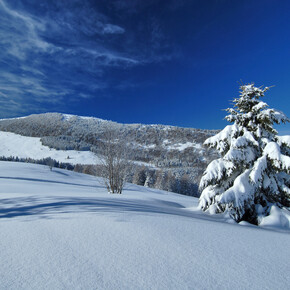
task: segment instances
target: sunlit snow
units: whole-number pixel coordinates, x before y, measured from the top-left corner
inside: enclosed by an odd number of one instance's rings
[[[23,136],[16,134],[8,132],[4,132],[0,131],[0,138],[1,142],[0,151],[0,156],[9,157],[29,158],[37,160],[49,157],[59,162],[67,162],[73,164],[95,164],[99,161],[93,152],[87,151],[65,150],[58,150],[42,145],[40,138],[36,137],[31,137]]]
[[[271,216],[264,220],[265,229],[244,223],[238,224],[232,222],[224,215],[210,215],[197,210],[198,200],[195,198],[127,184],[122,195],[108,194],[101,181],[94,177],[59,169],[49,170],[48,166],[9,162],[0,162],[0,177],[1,181],[0,198],[0,257],[2,266],[0,270],[0,289],[201,289],[286,289],[290,284],[289,268],[290,252],[289,217],[286,212],[281,217],[281,212],[272,209]]]

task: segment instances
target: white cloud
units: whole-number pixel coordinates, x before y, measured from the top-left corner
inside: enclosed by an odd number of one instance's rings
[[[125,31],[125,29],[119,26],[111,24],[105,24],[103,28],[103,33],[112,34],[123,34]]]
[[[53,45],[45,41],[38,35],[38,31],[44,31],[44,25],[41,20],[32,17],[22,12],[21,13],[10,8],[4,1],[5,0],[0,0],[0,7],[2,10],[1,15],[0,42],[3,46],[7,53],[21,60],[25,59],[27,56],[27,52],[31,51],[32,49],[40,51],[44,51],[53,50]]]
[[[7,53],[21,60],[25,60],[30,52],[39,52],[53,54],[63,50],[66,54],[78,53],[80,50],[82,53],[87,52],[91,55],[97,55],[104,58],[103,65],[111,65],[112,60],[126,63],[137,64],[136,60],[133,60],[128,57],[122,56],[113,50],[103,46],[102,42],[93,44],[94,48],[90,42],[90,49],[85,42],[75,41],[77,45],[71,46],[74,42],[73,37],[78,33],[84,33],[90,36],[96,34],[123,34],[125,29],[117,25],[109,23],[104,23],[89,14],[83,15],[82,22],[77,19],[81,15],[66,12],[67,16],[61,15],[54,16],[54,19],[42,18],[20,11],[14,10],[8,6],[4,0],[0,0],[0,6],[2,9],[0,33],[1,38],[0,41],[5,48]],[[51,36],[51,38],[62,36],[61,43],[57,45],[51,41],[44,40],[46,35]],[[89,11],[82,11],[83,14]],[[99,16],[101,18],[97,13],[95,17]]]
[[[73,95],[73,86],[84,86],[84,83],[78,84],[74,83],[68,73],[70,66],[72,71],[82,69],[90,73],[100,74],[105,67],[134,65],[138,63],[134,58],[128,57],[107,47],[103,43],[81,41],[76,36],[84,34],[90,36],[97,34],[101,35],[108,34],[122,34],[126,31],[120,26],[109,23],[105,17],[84,11],[82,16],[85,21],[79,22],[77,18],[81,15],[77,13],[69,13],[62,19],[63,14],[59,15],[53,15],[48,14],[42,17],[28,13],[22,9],[15,10],[8,1],[0,0],[0,16],[1,20],[0,33],[0,44],[2,48],[0,60],[5,65],[0,70],[1,75],[0,84],[0,98],[1,106],[0,111],[2,115],[12,111],[20,113],[31,108],[31,103],[36,108],[42,104],[61,104],[65,95]],[[58,81],[51,79],[52,70],[56,70],[58,74],[64,73]],[[101,81],[101,84],[92,86],[94,90],[106,86]],[[88,98],[90,94],[82,94],[81,98]],[[91,84],[86,86],[92,88]]]
[[[2,104],[6,102],[0,109],[0,114],[14,111],[19,113],[32,108],[35,110],[43,108],[48,104],[62,104],[66,98],[88,98],[96,95],[95,92],[109,87],[109,80],[104,77],[107,71],[116,67],[124,69],[135,66],[158,62],[170,59],[169,55],[164,56],[156,54],[154,50],[158,45],[153,45],[147,49],[142,43],[135,46],[135,34],[129,32],[123,27],[108,17],[100,13],[87,2],[80,5],[80,1],[44,1],[39,5],[44,7],[41,13],[37,14],[28,9],[29,4],[16,6],[7,0],[0,0],[0,44],[1,48],[0,59],[0,72],[1,76],[0,83],[0,100]],[[158,42],[163,32],[155,26],[153,43]],[[80,95],[79,89],[85,89]],[[130,87],[129,83],[125,86]]]

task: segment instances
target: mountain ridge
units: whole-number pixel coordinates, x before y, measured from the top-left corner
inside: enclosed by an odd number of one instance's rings
[[[218,132],[221,129],[205,129],[190,127],[186,127],[174,125],[157,123],[140,123],[136,122],[132,123],[124,123],[116,121],[104,119],[92,116],[85,116],[72,114],[56,112],[45,112],[47,113],[32,114],[24,116],[18,117],[4,118],[0,119],[0,121],[13,120],[25,119],[33,116],[48,115],[62,115],[62,116],[64,120],[68,120],[72,118],[76,118],[86,120],[93,120],[111,123],[120,124],[118,125],[141,126],[158,126],[169,127],[178,128],[189,129]]]
[[[46,113],[44,114],[35,114],[25,117],[0,120],[0,130],[6,132],[12,132],[23,136],[36,137],[40,137],[42,144],[58,150],[72,150],[91,151],[98,154],[100,145],[104,142],[103,137],[105,131],[110,130],[115,131],[119,139],[126,139],[126,148],[132,157],[133,161],[152,166],[159,168],[154,172],[147,168],[145,175],[149,178],[154,180],[146,185],[154,187],[158,178],[168,179],[169,175],[173,175],[178,184],[174,188],[180,188],[183,179],[187,180],[187,188],[182,190],[178,189],[172,191],[198,196],[197,189],[200,177],[209,162],[218,155],[215,151],[203,147],[203,142],[209,137],[217,133],[217,130],[207,130],[155,124],[148,125],[142,124],[122,124],[93,117],[86,117],[74,115],[58,113]],[[164,182],[158,181],[160,189],[165,189]],[[135,179],[131,176],[131,182]],[[157,177],[161,174],[164,177]]]

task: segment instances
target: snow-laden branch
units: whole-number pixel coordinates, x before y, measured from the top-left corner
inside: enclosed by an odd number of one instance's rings
[[[290,179],[289,175],[290,169],[290,136],[277,137],[277,132],[273,127],[274,123],[289,122],[288,118],[281,112],[268,108],[267,104],[259,100],[269,88],[257,88],[251,85],[242,86],[240,98],[234,99],[234,108],[226,109],[229,114],[226,119],[234,124],[226,126],[221,132],[207,139],[204,144],[210,147],[215,148],[221,153],[221,158],[213,161],[209,164],[200,182],[201,195],[200,200],[200,208],[211,213],[218,212],[228,212],[236,221],[245,220],[257,224],[259,214],[269,215],[271,205],[290,207]]]

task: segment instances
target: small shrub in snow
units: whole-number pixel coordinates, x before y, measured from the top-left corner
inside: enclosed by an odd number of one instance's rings
[[[222,157],[211,162],[208,166],[200,182],[201,195],[200,200],[200,209],[214,213],[227,212],[235,221],[245,220],[255,224],[259,224],[259,217],[268,216],[272,204],[290,207],[290,179],[289,175],[290,167],[290,135],[282,138],[277,136],[277,131],[273,128],[273,124],[286,123],[290,120],[281,112],[268,108],[267,104],[260,100],[268,88],[257,88],[252,84],[241,86],[241,93],[239,98],[234,99],[234,107],[226,110],[230,113],[225,119],[233,124],[225,127],[220,133],[207,139],[204,144],[219,151]]]

